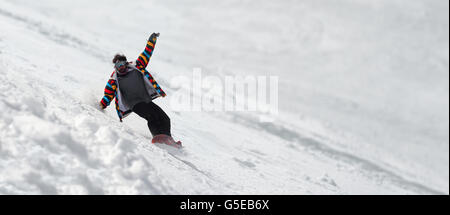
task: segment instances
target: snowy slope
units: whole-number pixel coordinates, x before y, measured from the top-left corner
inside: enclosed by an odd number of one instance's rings
[[[289,194],[449,194],[448,9],[448,1],[432,0],[396,1],[269,1],[172,1],[135,1],[132,5],[122,1],[55,1],[0,0],[0,170],[0,194]],[[96,109],[95,105],[102,96],[104,86],[112,70],[110,60],[115,53],[121,52],[133,59],[143,48],[147,37],[154,31],[162,33],[150,65],[152,73],[169,96],[155,101],[171,116],[174,136],[184,142],[185,147],[180,151],[148,144],[151,137],[144,121],[133,114],[120,123],[112,107],[103,112]],[[274,122],[260,122],[256,114],[244,112],[193,112],[173,111],[170,105],[170,95],[177,90],[170,82],[176,75],[190,75],[192,67],[202,67],[205,73],[220,76],[232,74],[276,75],[280,77],[280,114]]]

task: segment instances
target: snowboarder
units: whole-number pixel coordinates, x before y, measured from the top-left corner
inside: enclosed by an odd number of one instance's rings
[[[113,59],[114,67],[114,71],[108,81],[104,91],[104,96],[100,102],[100,106],[103,110],[109,105],[114,97],[116,108],[120,121],[133,112],[146,120],[150,131],[153,136],[152,143],[162,143],[179,147],[181,142],[175,142],[171,135],[171,124],[170,119],[166,113],[157,105],[152,100],[161,97],[167,96],[152,76],[146,69],[152,55],[156,41],[160,34],[158,33],[153,33],[148,40],[144,51],[139,56],[135,62],[128,62],[124,55],[117,54]]]

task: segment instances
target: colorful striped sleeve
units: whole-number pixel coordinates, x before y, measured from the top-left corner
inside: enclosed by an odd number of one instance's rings
[[[153,53],[154,48],[156,43],[157,37],[155,33],[153,33],[150,37],[143,52],[141,53],[136,61],[136,67],[140,69],[145,69],[147,66],[150,60]]]
[[[117,87],[117,85],[115,79],[111,78],[112,79],[109,79],[104,90],[104,96],[101,101],[101,102],[104,106],[105,107],[109,106],[112,100],[114,99]]]

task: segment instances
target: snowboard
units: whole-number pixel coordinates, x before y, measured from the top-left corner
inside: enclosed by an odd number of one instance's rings
[[[167,135],[161,134],[162,135],[157,135],[153,137],[152,142],[154,144],[162,144],[170,146],[177,148],[181,148],[182,146],[182,145],[181,141],[175,141],[172,137]]]

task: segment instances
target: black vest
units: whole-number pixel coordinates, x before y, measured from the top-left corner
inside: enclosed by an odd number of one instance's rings
[[[139,70],[133,67],[129,66],[128,71],[125,75],[118,75],[117,77],[119,84],[119,88],[123,99],[126,104],[132,109],[137,104],[143,102],[148,102],[153,101],[147,90],[144,81],[144,77]]]

